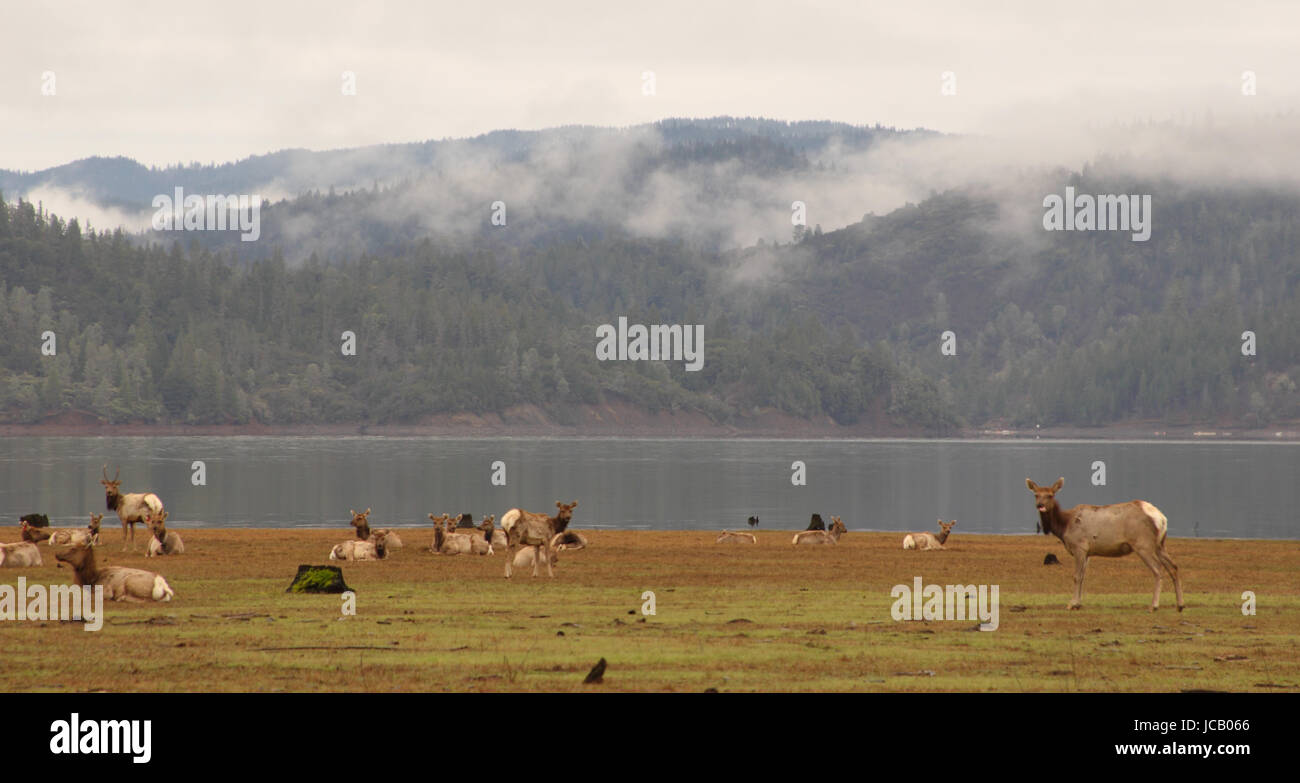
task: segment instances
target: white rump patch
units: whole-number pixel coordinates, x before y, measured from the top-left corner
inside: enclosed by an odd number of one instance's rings
[[[1163,540],[1167,533],[1167,519],[1163,513],[1153,505],[1145,501],[1139,501],[1140,509],[1145,513],[1155,526],[1159,540]]]

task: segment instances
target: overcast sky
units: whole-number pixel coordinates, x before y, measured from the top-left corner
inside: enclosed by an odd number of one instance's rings
[[[6,3],[0,18],[0,168],[34,170],[93,155],[127,155],[147,164],[227,161],[290,147],[321,149],[474,135],[500,128],[533,129],[565,124],[628,125],[674,116],[744,115],[930,128],[953,132],[998,132],[1014,128],[1032,141],[1069,126],[1294,113],[1300,75],[1300,4],[1285,2],[934,2],[675,2],[511,2],[460,3],[96,2]],[[1242,96],[1242,72],[1256,73],[1258,95]],[[956,95],[941,95],[941,73],[955,73]],[[356,73],[356,96],[342,95],[343,71]],[[642,94],[645,71],[654,71],[655,95]],[[41,95],[46,71],[54,73],[54,96]]]

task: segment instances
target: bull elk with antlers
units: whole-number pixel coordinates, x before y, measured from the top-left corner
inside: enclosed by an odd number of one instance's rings
[[[147,517],[160,514],[164,510],[163,503],[155,493],[135,493],[121,494],[120,489],[120,466],[117,470],[113,479],[108,479],[105,465],[100,483],[104,485],[106,493],[106,509],[115,511],[121,522],[124,534],[123,551],[127,549],[127,530],[130,529],[130,545],[133,552],[135,548],[134,539],[134,524],[148,524]]]

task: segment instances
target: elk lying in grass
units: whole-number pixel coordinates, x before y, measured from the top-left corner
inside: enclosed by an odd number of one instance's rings
[[[716,539],[715,543],[756,543],[756,537],[753,533],[737,532],[723,530],[720,536]]]
[[[551,548],[554,550],[569,550],[573,551],[585,549],[588,544],[588,539],[579,532],[571,530],[566,530],[559,533],[551,539]]]
[[[106,493],[106,509],[115,511],[121,521],[124,535],[123,544],[123,551],[127,550],[127,530],[130,529],[130,547],[134,552],[134,524],[144,523],[148,515],[156,515],[164,510],[162,502],[155,493],[134,493],[124,494],[120,493],[120,467],[113,480],[108,479],[105,465],[100,483],[104,485]]]
[[[375,560],[381,560],[387,558],[387,535],[381,531],[376,531],[366,540],[352,539],[337,545],[332,549],[329,556],[329,560],[348,560],[352,561]]]
[[[165,510],[158,515],[148,519],[152,533],[146,553],[146,557],[183,554],[185,550],[180,536],[174,531],[168,531],[165,527],[165,521],[168,515]]]
[[[5,544],[0,544],[0,567],[17,568],[43,566],[43,560],[35,543],[24,541]]]
[[[37,542],[43,540],[50,546],[80,545],[87,542],[96,545],[100,545],[100,524],[104,515],[91,513],[90,522],[86,528],[41,528],[31,527],[27,522],[23,522],[22,536],[25,541]]]
[[[792,544],[797,545],[826,544],[836,544],[840,536],[847,532],[846,528],[839,517],[832,517],[832,524],[830,530],[811,530],[798,532],[792,540]]]
[[[1140,500],[1102,506],[1079,504],[1067,510],[1062,510],[1055,497],[1064,484],[1063,476],[1049,487],[1041,487],[1027,477],[1026,485],[1034,495],[1040,526],[1045,534],[1055,534],[1075,560],[1075,592],[1067,608],[1080,609],[1082,589],[1089,557],[1119,557],[1135,552],[1154,575],[1155,581],[1151,612],[1158,609],[1161,590],[1161,566],[1168,572],[1175,586],[1178,611],[1185,609],[1178,567],[1166,552],[1167,518],[1153,504]]]
[[[457,522],[448,515],[436,519],[431,513],[429,517],[435,521],[434,540],[431,548],[434,553],[448,555],[466,554],[487,555],[495,554],[490,539],[491,534],[482,530],[472,533],[454,533]]]
[[[923,551],[945,549],[944,545],[950,534],[952,528],[956,523],[956,519],[946,524],[939,518],[938,523],[941,530],[937,535],[931,532],[911,533],[906,535],[903,540],[903,549]]]
[[[565,532],[571,520],[573,511],[578,505],[577,501],[567,504],[556,501],[558,511],[553,517],[516,508],[508,511],[502,516],[502,526],[506,533],[508,546],[505,570],[505,577],[510,579],[517,549],[522,546],[526,547],[545,548],[544,561],[547,567],[548,576],[554,578],[553,565],[554,561],[552,543],[556,534]],[[537,564],[544,554],[540,552],[535,556],[533,576],[537,576]]]
[[[101,568],[96,563],[93,549],[88,546],[75,546],[55,553],[56,559],[69,564],[74,570],[74,581],[77,586],[103,586],[105,597],[111,600],[136,602],[151,601],[170,601],[176,594],[163,577],[156,573],[140,569],[113,566]]]
[[[498,549],[504,550],[508,548],[508,540],[504,530],[494,526],[495,515],[488,515],[478,527],[484,534],[494,551]]]
[[[381,532],[385,534],[385,547],[390,550],[402,548],[403,544],[397,533],[390,529],[371,529],[368,523],[368,517],[371,513],[371,509],[367,508],[364,512],[359,513],[354,510],[350,510],[352,517],[350,524],[355,528],[357,539],[374,543],[376,534]]]

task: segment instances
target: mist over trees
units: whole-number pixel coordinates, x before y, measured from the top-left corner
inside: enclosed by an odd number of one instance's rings
[[[975,188],[949,190],[836,230],[796,230],[786,240],[733,247],[706,232],[665,230],[649,235],[597,209],[561,221],[515,206],[509,231],[477,224],[450,234],[390,213],[396,203],[418,213],[427,181],[339,193],[308,191],[262,211],[262,240],[242,247],[237,234],[194,232],[140,236],[84,228],[19,198],[0,207],[0,421],[33,423],[72,409],[115,423],[414,423],[433,413],[498,411],[534,404],[562,423],[578,406],[619,399],[649,411],[694,410],[724,424],[770,409],[807,419],[887,425],[922,434],[952,434],[961,426],[1099,425],[1130,420],[1258,426],[1300,419],[1300,234],[1300,198],[1284,190],[1130,181],[1112,168],[1062,176],[1084,193],[1155,193],[1155,230],[1150,242],[1132,242],[1127,232],[1045,232],[1015,223],[1004,200]],[[734,119],[729,127],[668,120],[658,130],[673,143],[647,146],[618,170],[623,191],[675,170],[689,170],[706,195],[723,198],[738,180],[818,171],[833,128]],[[597,361],[595,328],[623,316],[638,324],[704,324],[704,366],[687,373],[682,362]],[[527,159],[535,141],[505,131],[490,141],[499,154]],[[302,234],[339,236],[302,258]],[[357,334],[355,357],[339,351],[343,331]],[[41,354],[46,330],[58,336],[55,356]],[[1241,353],[1246,330],[1257,335],[1256,356]],[[940,352],[940,334],[954,334],[956,355]],[[870,146],[877,131],[864,129],[849,145]]]

